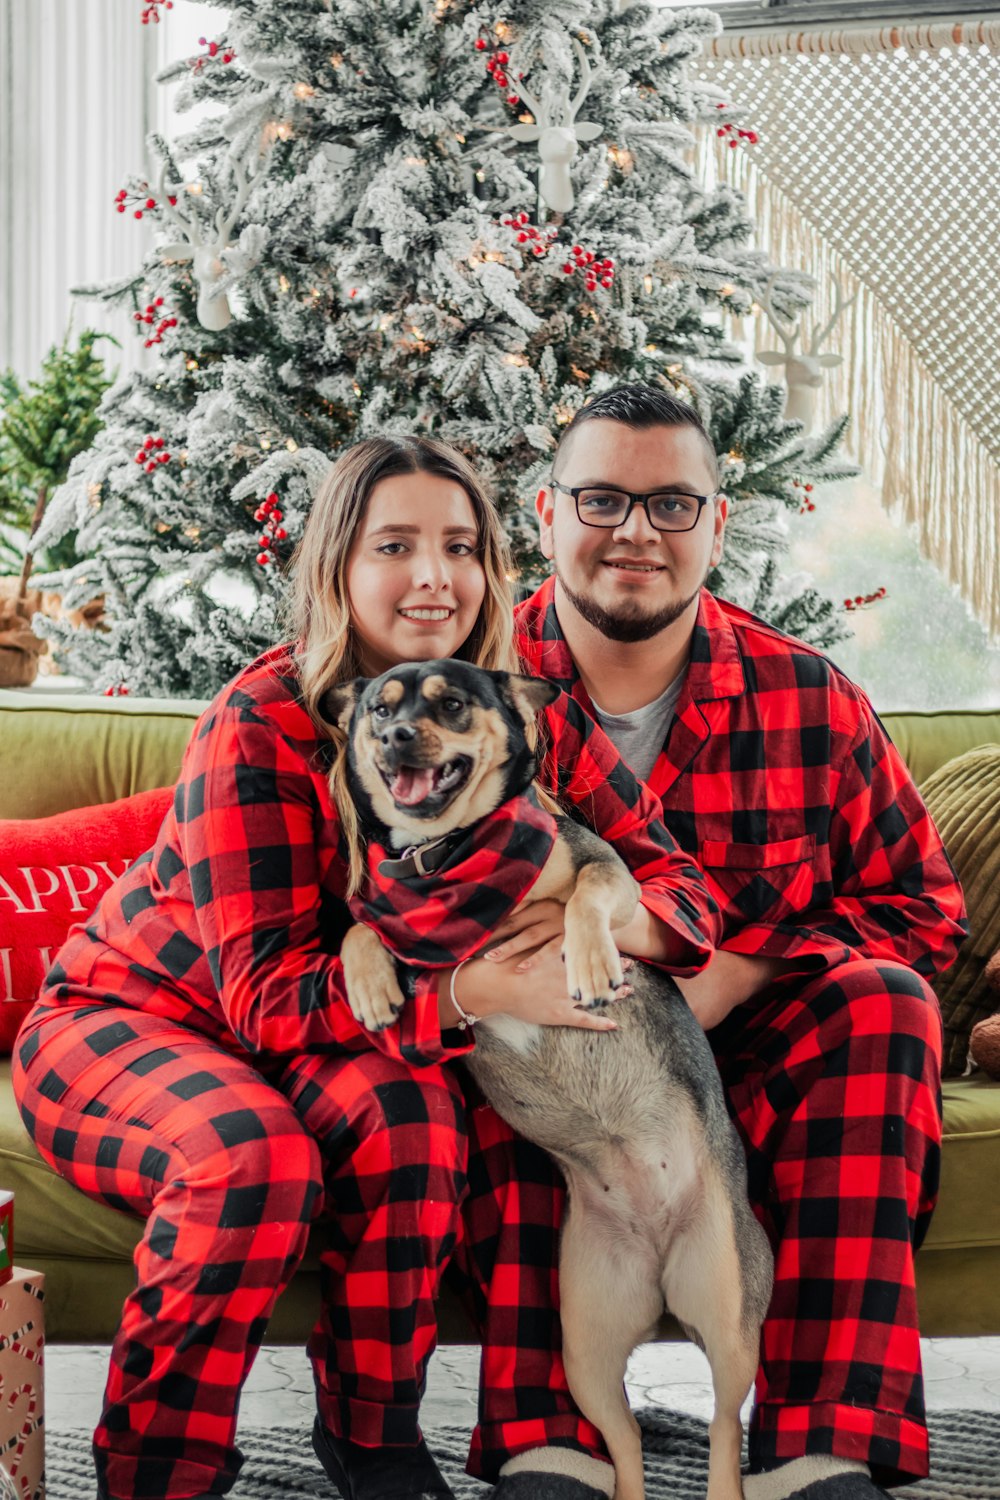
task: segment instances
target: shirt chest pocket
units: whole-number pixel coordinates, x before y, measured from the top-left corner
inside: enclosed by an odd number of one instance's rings
[[[710,889],[730,922],[740,926],[759,921],[774,922],[794,918],[810,907],[816,882],[816,842],[813,833],[773,842],[748,844],[719,840],[704,840],[700,846],[700,858]]]

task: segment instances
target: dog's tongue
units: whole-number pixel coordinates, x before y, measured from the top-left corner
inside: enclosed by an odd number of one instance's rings
[[[419,804],[429,796],[433,790],[434,768],[422,769],[403,767],[397,773],[390,786],[390,794],[398,805],[407,806]]]

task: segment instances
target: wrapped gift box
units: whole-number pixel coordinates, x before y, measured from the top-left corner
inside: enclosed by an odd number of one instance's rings
[[[44,1275],[15,1265],[9,1280],[0,1287],[0,1496],[5,1500],[45,1500],[44,1459]]]

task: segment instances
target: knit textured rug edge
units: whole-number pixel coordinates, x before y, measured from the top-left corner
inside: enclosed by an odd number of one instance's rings
[[[931,1414],[932,1471],[930,1477],[896,1492],[907,1500],[1000,1500],[1000,1412],[956,1410]],[[241,1428],[238,1441],[246,1462],[232,1494],[234,1500],[331,1500],[336,1492],[319,1468],[310,1445],[308,1427]],[[637,1413],[643,1435],[648,1500],[704,1500],[708,1466],[708,1428],[703,1420],[677,1412],[648,1408]],[[46,1442],[48,1500],[94,1500],[95,1491],[88,1430],[48,1430]],[[490,1487],[464,1474],[469,1434],[464,1428],[441,1425],[425,1429],[427,1441],[459,1500],[485,1500]]]

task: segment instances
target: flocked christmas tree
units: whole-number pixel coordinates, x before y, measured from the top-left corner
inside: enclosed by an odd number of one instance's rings
[[[63,665],[105,691],[207,695],[280,634],[285,568],[318,484],[340,448],[366,435],[416,429],[457,443],[493,482],[526,581],[541,575],[530,504],[560,428],[590,395],[622,381],[654,381],[695,403],[709,420],[731,505],[726,557],[711,586],[804,639],[827,645],[845,633],[834,603],[781,579],[786,512],[812,503],[811,487],[854,471],[836,457],[844,422],[814,440],[780,417],[784,392],[746,371],[730,338],[731,316],[753,315],[759,297],[789,318],[810,301],[808,277],[778,270],[758,248],[738,196],[698,185],[690,166],[691,128],[713,128],[742,150],[756,139],[729,101],[689,77],[688,61],[718,24],[712,13],[602,0],[230,0],[227,30],[161,76],[184,79],[179,107],[210,100],[212,116],[180,141],[151,140],[156,167],[118,194],[119,214],[152,217],[163,236],[136,275],[99,293],[133,308],[137,332],[158,355],[154,370],[124,378],[103,400],[104,428],[50,505],[40,543],[74,526],[90,558],[68,578],[67,606],[105,596],[104,630],[90,633],[44,621]]]

